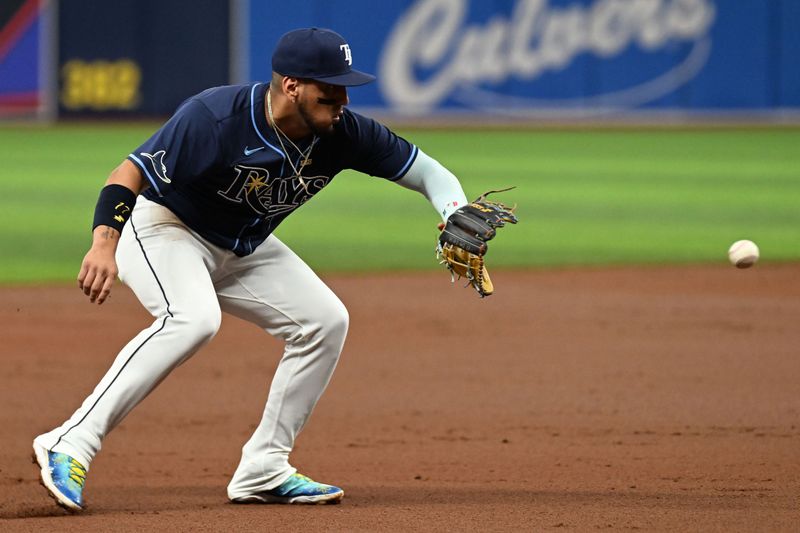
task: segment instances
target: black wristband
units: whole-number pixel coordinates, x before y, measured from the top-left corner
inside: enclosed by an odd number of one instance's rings
[[[109,226],[121,232],[130,215],[133,208],[136,202],[137,196],[134,192],[124,186],[116,184],[111,184],[106,186],[101,190],[95,210],[93,225],[93,230],[100,225]]]

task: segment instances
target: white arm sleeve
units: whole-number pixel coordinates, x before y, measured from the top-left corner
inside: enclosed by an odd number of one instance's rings
[[[444,221],[457,209],[469,203],[457,178],[453,174],[437,161],[426,154],[422,150],[418,150],[418,155],[406,174],[395,182],[405,187],[421,193],[430,201]]]

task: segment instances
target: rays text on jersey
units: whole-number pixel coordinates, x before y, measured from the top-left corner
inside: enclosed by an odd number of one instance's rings
[[[258,167],[250,167],[237,164],[234,168],[236,174],[230,186],[225,190],[219,190],[218,194],[227,200],[239,204],[245,203],[256,213],[267,218],[296,209],[327,185],[331,178],[327,176],[314,176],[304,177],[305,187],[296,176],[271,176],[268,170]]]

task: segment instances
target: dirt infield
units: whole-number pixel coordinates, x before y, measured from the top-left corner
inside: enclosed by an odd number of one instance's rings
[[[800,264],[738,270],[728,267],[706,267],[498,272],[494,276],[498,294],[481,302],[472,291],[445,283],[445,273],[326,278],[351,311],[351,332],[333,381],[298,442],[292,462],[311,477],[342,486],[347,494],[341,506],[238,506],[226,502],[225,486],[237,463],[241,447],[259,419],[281,346],[254,327],[225,315],[219,337],[166,380],[108,438],[92,466],[85,493],[89,511],[69,517],[46,496],[29,458],[31,437],[58,424],[72,412],[104,373],[117,350],[150,320],[127,289],[120,285],[102,308],[89,305],[75,287],[2,289],[2,359],[5,379],[0,395],[3,453],[0,459],[0,530],[163,531],[372,531],[383,530],[468,531],[639,529],[646,530],[797,531],[800,514]]]

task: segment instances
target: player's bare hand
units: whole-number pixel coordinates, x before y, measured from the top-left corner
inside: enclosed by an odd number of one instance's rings
[[[102,304],[108,297],[118,272],[115,255],[119,234],[116,230],[103,226],[99,226],[95,230],[93,243],[83,260],[77,279],[79,288],[88,296],[91,303]]]

